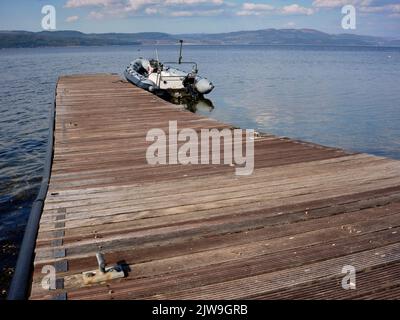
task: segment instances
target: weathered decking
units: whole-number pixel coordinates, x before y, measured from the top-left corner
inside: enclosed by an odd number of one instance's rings
[[[225,165],[183,165],[149,166],[146,161],[146,132],[152,128],[168,128],[168,120],[177,120],[179,128],[224,128],[229,126],[180,109],[111,75],[61,77],[57,88],[56,109],[55,150],[50,185],[41,221],[37,244],[31,299],[51,299],[57,297],[72,299],[187,299],[386,298],[400,298],[400,192],[400,162],[363,154],[351,154],[337,149],[271,136],[257,137],[255,144],[255,170],[252,176],[235,177],[233,166]],[[97,269],[95,254],[102,251],[109,266],[124,261],[131,269],[127,277],[104,284],[83,286],[81,272]],[[47,291],[41,288],[42,266],[56,265],[59,290]],[[357,268],[356,290],[343,290],[341,285],[343,265],[352,265]]]

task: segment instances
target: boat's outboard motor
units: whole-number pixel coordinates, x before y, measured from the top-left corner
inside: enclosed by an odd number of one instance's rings
[[[184,80],[182,82],[183,86],[186,87],[192,86],[194,85],[196,76],[194,74],[190,73],[184,78]]]
[[[195,73],[189,73],[182,82],[183,85],[188,91],[192,96],[196,96],[199,94],[203,95],[206,94],[210,93],[214,88],[213,84],[208,80],[207,79],[198,77]]]
[[[197,92],[194,87],[196,79],[196,75],[192,73],[189,73],[184,79],[182,82],[183,86],[185,87],[187,91],[192,97],[196,97],[198,93]]]

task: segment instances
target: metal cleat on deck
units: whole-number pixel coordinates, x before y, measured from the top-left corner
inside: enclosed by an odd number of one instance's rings
[[[105,262],[103,254],[99,252],[100,253],[96,253],[97,262],[98,262],[99,269],[82,273],[83,277],[83,281],[85,285],[87,285],[104,282],[116,279],[126,277],[122,266],[118,265],[111,267],[106,267],[106,262]]]

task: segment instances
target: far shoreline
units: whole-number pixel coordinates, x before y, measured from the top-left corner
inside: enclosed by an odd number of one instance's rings
[[[191,43],[185,43],[185,46],[196,47],[293,47],[322,48],[360,48],[383,49],[400,49],[400,46],[390,46],[386,45],[382,46],[378,45],[343,45],[321,44],[223,44]],[[178,45],[174,43],[162,44],[153,43],[155,44],[127,44],[105,45],[78,45],[56,46],[42,46],[10,47],[0,47],[0,50],[27,49],[44,49],[48,48],[50,49],[73,48],[96,48],[119,47],[173,47]]]

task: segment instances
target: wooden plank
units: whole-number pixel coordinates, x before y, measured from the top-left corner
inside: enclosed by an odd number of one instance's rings
[[[174,165],[152,166],[147,164],[145,156],[149,143],[144,140],[149,129],[156,127],[168,131],[169,121],[178,121],[178,128],[209,129],[234,129],[231,125],[188,112],[120,80],[118,76],[104,74],[60,77],[57,88],[54,156],[50,185],[45,203],[37,241],[31,299],[51,299],[59,293],[66,293],[68,299],[314,299],[392,299],[400,296],[400,285],[396,277],[400,266],[400,161],[362,154],[354,154],[338,149],[266,134],[258,135],[255,140],[255,170],[251,176],[235,177],[233,165]],[[110,266],[122,260],[130,270],[126,278],[93,285],[84,285],[81,274],[96,268],[95,254],[101,250]],[[58,269],[57,278],[62,279],[65,287],[50,291],[41,288],[43,265],[55,265]],[[349,291],[341,289],[341,269],[348,263],[357,268],[358,289]]]

